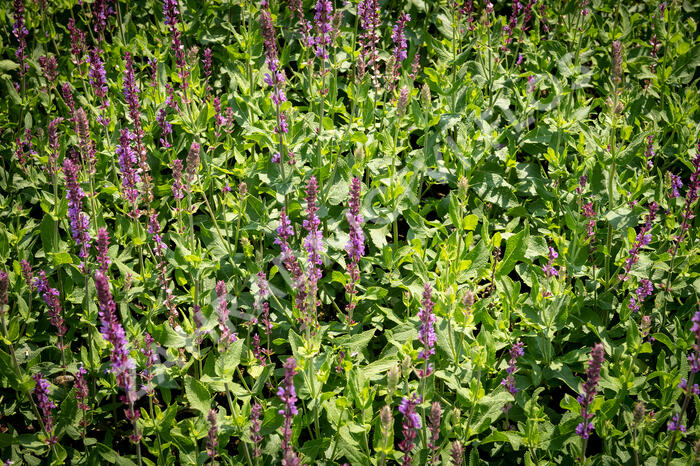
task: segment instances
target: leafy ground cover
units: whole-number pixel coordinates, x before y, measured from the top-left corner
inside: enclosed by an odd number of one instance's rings
[[[0,5],[1,40],[0,293],[0,455],[6,464],[478,464],[694,464],[700,457],[699,392],[696,375],[700,368],[700,261],[697,220],[700,167],[698,8],[691,2],[533,1],[498,2],[362,1],[212,1],[16,0]]]

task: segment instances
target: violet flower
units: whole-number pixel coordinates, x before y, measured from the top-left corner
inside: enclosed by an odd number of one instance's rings
[[[352,181],[349,194],[348,209],[346,216],[350,229],[350,237],[345,247],[350,259],[347,269],[350,276],[350,280],[346,286],[346,290],[350,296],[350,300],[346,307],[346,311],[352,324],[352,317],[356,304],[354,298],[357,292],[356,285],[360,278],[359,263],[365,252],[364,239],[365,239],[362,227],[364,220],[360,212],[360,199],[361,185],[359,177],[354,177]]]
[[[166,25],[168,25],[171,37],[172,50],[175,57],[176,65],[178,68],[178,75],[182,82],[182,86],[185,100],[187,99],[188,80],[189,72],[186,67],[184,46],[181,39],[181,32],[178,28],[179,19],[178,0],[164,0],[163,7],[163,13]]]
[[[635,312],[639,311],[639,307],[642,302],[648,297],[652,295],[653,291],[653,285],[651,281],[647,279],[642,279],[639,286],[635,291],[636,299],[634,295],[630,297],[629,309]]]
[[[262,8],[260,15],[261,27],[264,40],[265,52],[266,58],[265,62],[269,70],[265,75],[264,80],[266,84],[272,88],[270,97],[277,110],[277,124],[274,131],[278,134],[288,133],[288,126],[285,112],[280,110],[280,105],[288,100],[284,91],[284,85],[286,81],[286,76],[279,63],[277,46],[276,46],[274,25],[268,8]]]
[[[194,183],[195,177],[199,169],[200,161],[200,146],[197,142],[192,142],[191,146],[186,159],[186,168],[185,172],[186,176],[186,180],[188,184],[188,190],[191,191],[192,189],[192,184]]]
[[[672,192],[668,194],[668,198],[676,198],[680,197],[679,189],[683,186],[682,180],[679,175],[669,174],[671,187]]]
[[[70,33],[71,43],[71,50],[72,62],[79,67],[84,63],[83,54],[85,53],[86,47],[85,32],[75,26],[75,22],[73,18],[68,19],[67,27]],[[80,69],[80,73],[82,74],[82,69]]]
[[[700,372],[700,311],[696,311],[692,319],[693,325],[690,330],[694,333],[695,338],[695,342],[693,346],[694,350],[688,358],[690,370],[693,374]]]
[[[137,85],[133,65],[133,58],[130,52],[125,52],[125,72],[123,82],[124,89],[123,93],[129,109],[129,115],[134,125],[134,132],[137,144],[137,151],[140,153],[145,150],[142,141],[144,133],[142,127],[140,115],[140,109],[139,96],[140,90]]]
[[[586,372],[587,378],[583,385],[583,390],[577,399],[581,407],[582,422],[576,427],[576,434],[583,439],[588,439],[589,435],[595,429],[591,421],[593,415],[588,410],[593,401],[597,391],[597,386],[600,378],[600,374],[604,357],[605,351],[602,343],[596,343],[591,350],[591,358]]]
[[[154,339],[147,331],[144,336],[144,346],[140,351],[146,357],[145,368],[140,374],[144,383],[142,389],[150,396],[154,396],[154,389],[151,383],[154,376],[153,367],[158,361],[158,356],[153,350],[153,345],[156,341]]]
[[[48,159],[46,169],[49,175],[55,175],[58,170],[58,160],[60,153],[60,145],[59,136],[57,128],[59,124],[63,121],[63,118],[59,117],[50,121],[48,127],[48,149],[49,147]]]
[[[647,136],[646,141],[647,145],[644,154],[645,158],[647,162],[647,168],[650,169],[653,167],[653,159],[655,155],[655,152],[653,148],[653,137],[655,137],[651,134]]]
[[[13,6],[14,8],[14,15],[13,34],[18,42],[18,47],[15,53],[15,55],[19,62],[20,66],[20,76],[23,77],[29,71],[29,65],[26,60],[27,58],[25,54],[26,50],[26,37],[28,36],[29,32],[25,24],[24,9],[24,5],[23,0],[14,0]]]
[[[546,277],[558,276],[558,272],[553,266],[554,260],[558,258],[558,254],[555,249],[550,246],[548,256],[548,262],[542,269]]]
[[[260,419],[262,412],[262,406],[256,401],[251,405],[250,422],[251,420],[250,439],[253,443],[253,457],[258,459],[261,455],[261,447],[262,437],[260,434],[262,423]]]
[[[87,424],[86,415],[90,408],[88,399],[89,393],[86,378],[87,372],[84,366],[80,365],[80,366],[76,373],[75,378],[76,398],[78,407],[83,413],[83,417],[82,424]]]
[[[404,421],[402,425],[403,439],[399,444],[399,449],[405,453],[402,459],[403,466],[410,466],[413,460],[410,454],[414,447],[414,442],[418,433],[421,428],[421,418],[415,410],[416,406],[421,402],[421,397],[414,393],[411,398],[403,398],[398,409],[400,413],[404,415]]]
[[[284,207],[280,215],[280,224],[276,230],[278,236],[273,243],[281,246],[281,259],[286,269],[292,276],[293,286],[296,291],[295,300],[295,304],[297,309],[303,316],[306,308],[306,301],[307,291],[303,273],[298,263],[297,258],[290,246],[288,240],[294,233],[289,219],[286,214]]]
[[[138,161],[136,155],[131,147],[131,143],[135,137],[128,129],[121,129],[119,141],[116,147],[116,154],[118,158],[118,162],[122,177],[122,192],[124,197],[131,206],[131,210],[128,215],[132,218],[137,218],[140,214],[138,206],[138,198],[140,194],[138,185],[141,181],[140,172],[142,171],[138,167]]]
[[[506,370],[507,374],[507,377],[502,379],[501,383],[508,391],[512,395],[516,395],[519,390],[515,385],[514,373],[517,371],[517,360],[524,355],[524,343],[518,340],[513,345],[509,351],[510,355],[509,365]]]
[[[588,219],[586,226],[586,242],[592,243],[595,239],[595,231],[596,221],[595,219],[596,213],[593,209],[593,201],[582,204],[582,213],[583,217]]]
[[[693,169],[693,173],[691,174],[685,199],[685,205],[682,215],[682,221],[680,230],[680,234],[674,237],[674,244],[671,251],[673,256],[675,256],[679,245],[684,239],[686,233],[690,226],[690,223],[695,216],[693,208],[693,204],[697,201],[700,190],[700,139],[697,145],[697,151],[696,155],[692,161]]]
[[[171,188],[173,193],[174,198],[178,201],[183,199],[184,195],[183,191],[184,187],[182,183],[182,175],[183,167],[182,160],[176,158],[172,163],[173,179],[173,183]]]
[[[322,271],[319,266],[323,264],[321,256],[324,250],[323,237],[322,231],[319,230],[320,224],[320,220],[318,216],[317,196],[318,186],[316,177],[312,176],[309,180],[306,191],[307,195],[307,217],[303,222],[303,227],[309,233],[304,240],[304,246],[308,254],[307,286],[307,290],[312,310],[316,308],[317,304],[316,300],[318,291],[318,282],[322,276]],[[315,316],[308,314],[306,324],[309,325],[315,325]]]
[[[372,81],[375,87],[379,87],[379,51],[377,46],[380,40],[378,31],[381,24],[379,14],[380,13],[378,0],[362,0],[358,3],[357,10],[362,31],[359,35],[360,52],[357,64],[357,76],[360,81],[368,69],[372,69]]]
[[[167,119],[167,107],[162,107],[164,108],[160,108],[157,114],[156,120],[161,130],[161,135],[159,140],[163,148],[170,148],[171,144],[168,137],[172,134],[172,125]]]
[[[331,43],[331,38],[333,31],[333,26],[332,22],[333,16],[333,7],[330,0],[317,0],[315,7],[314,23],[317,34],[315,40],[315,49],[316,57],[324,60],[328,59],[328,48]]]
[[[296,362],[293,357],[289,357],[284,364],[285,373],[284,378],[281,384],[278,388],[277,395],[284,404],[284,408],[279,410],[279,414],[283,415],[284,421],[281,431],[282,435],[283,464],[290,465],[299,465],[300,461],[294,452],[291,442],[293,417],[299,413],[296,407],[297,398],[294,385],[293,378],[296,373]]]
[[[99,227],[97,234],[97,250],[98,252],[97,261],[99,265],[99,269],[105,274],[107,274],[111,263],[108,250],[109,244],[109,235],[107,229],[103,227]]]
[[[403,62],[407,57],[407,43],[404,31],[405,30],[405,26],[411,19],[410,15],[406,14],[405,12],[401,12],[399,19],[393,27],[392,40],[395,44],[393,53],[394,63],[390,81],[390,88],[393,92],[395,88],[398,80]]]
[[[63,98],[70,112],[70,121],[76,124],[76,109],[75,104],[72,93],[70,87],[69,83],[64,83],[61,88]]]
[[[62,350],[66,347],[63,343],[63,336],[66,334],[67,330],[62,314],[62,309],[60,304],[59,293],[57,289],[50,286],[45,272],[42,269],[34,280],[34,285],[37,291],[40,295],[42,299],[48,307],[48,312],[51,324],[56,328],[59,339],[58,348]]]
[[[438,442],[440,433],[441,417],[442,411],[440,403],[436,401],[432,403],[429,416],[428,417],[428,425],[430,433],[430,436],[428,440],[428,448],[434,452],[436,452],[439,446]],[[435,461],[438,458],[434,458]]]
[[[639,253],[642,247],[648,245],[651,241],[652,236],[649,232],[651,229],[652,223],[660,206],[654,201],[649,208],[649,212],[645,217],[645,225],[641,228],[634,241],[632,247],[629,251],[629,256],[626,258],[624,268],[624,274],[619,274],[619,278],[622,282],[627,280],[632,266],[639,260]]]
[[[22,259],[20,263],[23,276],[26,283],[32,292],[36,290],[36,285],[34,282],[34,277],[31,265],[29,263],[26,259]]]
[[[157,262],[156,267],[158,271],[159,279],[162,288],[165,292],[166,297],[165,301],[165,305],[169,312],[168,318],[172,327],[178,327],[177,321],[178,313],[172,290],[168,287],[167,272],[165,260],[165,253],[167,246],[163,240],[157,214],[158,213],[154,212],[149,217],[148,233],[152,235],[154,245],[153,249]]]
[[[153,89],[157,86],[157,59],[153,58],[148,58],[148,60],[147,60],[150,72],[150,85]]]
[[[47,56],[43,56],[39,57],[38,61],[40,65],[44,77],[50,84],[56,81],[58,74],[57,68],[58,64],[56,58],[52,55]]]
[[[93,20],[93,30],[101,39],[106,28],[109,19],[115,12],[111,5],[111,0],[96,0],[93,4],[92,16]]]
[[[84,271],[85,266],[84,262],[88,255],[90,239],[90,235],[88,231],[89,225],[89,218],[87,214],[82,211],[82,198],[86,196],[78,181],[79,167],[68,157],[64,157],[63,168],[65,177],[68,203],[68,216],[70,221],[72,237],[81,248],[78,255],[82,260],[81,267]]]
[[[419,378],[428,377],[433,371],[433,367],[432,363],[428,363],[429,357],[435,353],[434,345],[437,341],[437,337],[435,332],[434,325],[436,318],[433,311],[434,304],[432,300],[432,293],[430,285],[427,282],[424,286],[423,298],[421,302],[421,307],[417,315],[421,322],[418,339],[423,345],[423,349],[418,353],[418,358],[425,361],[424,368],[417,368],[417,374]]]
[[[681,424],[680,415],[678,414],[674,414],[671,421],[668,422],[667,428],[669,432],[679,430],[684,433],[686,432],[686,429],[685,425]]]
[[[219,328],[221,332],[220,339],[224,346],[220,348],[220,351],[224,351],[228,349],[229,345],[237,340],[237,335],[235,332],[231,332],[228,322],[229,313],[227,300],[226,299],[226,286],[224,281],[221,280],[217,282],[215,289],[218,300],[218,306],[217,310],[218,316]]]
[[[206,451],[209,457],[213,460],[218,454],[218,434],[217,415],[217,411],[214,409],[210,409],[207,416],[207,420],[210,426],[207,434]]]
[[[212,53],[211,49],[207,47],[204,51],[204,56],[203,63],[205,75],[208,79],[211,76],[212,72]]]
[[[100,107],[103,111],[102,115],[97,118],[105,127],[109,125],[109,120],[104,115],[104,110],[110,106],[109,98],[107,100],[108,86],[104,65],[100,57],[101,50],[92,47],[89,52],[89,56],[88,60],[90,65],[89,75],[91,84],[96,96],[100,99],[101,103]]]
[[[78,144],[80,156],[83,163],[89,174],[95,174],[96,152],[95,142],[92,139],[90,134],[89,121],[85,111],[81,106],[75,113],[75,130],[78,137]]]
[[[52,410],[56,408],[56,406],[49,398],[49,382],[43,378],[41,372],[40,372],[32,376],[36,384],[33,390],[33,394],[37,400],[37,404],[41,414],[41,417],[44,428],[48,437],[45,440],[47,444],[52,445],[56,444],[57,440],[56,436],[54,435],[53,416]]]

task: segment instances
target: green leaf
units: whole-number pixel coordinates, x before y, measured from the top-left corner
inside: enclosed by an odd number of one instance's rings
[[[190,376],[186,375],[184,384],[186,397],[189,403],[192,408],[199,411],[204,414],[209,412],[211,399],[209,392],[205,385],[198,380]]]
[[[506,249],[503,260],[501,261],[497,271],[497,276],[501,276],[509,274],[514,268],[517,262],[524,260],[528,242],[529,232],[529,226],[526,225],[525,229],[514,235],[510,236],[506,242]]]

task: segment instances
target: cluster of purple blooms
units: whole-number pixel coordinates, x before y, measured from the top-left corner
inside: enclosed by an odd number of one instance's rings
[[[393,70],[391,70],[390,87],[392,91],[395,89],[400,73],[403,62],[407,57],[407,42],[404,30],[406,25],[411,19],[410,15],[402,11],[397,23],[393,26],[392,35],[392,40],[394,44],[393,56],[394,60]]]
[[[669,173],[671,191],[667,196],[672,199],[680,197],[679,189],[683,187],[683,183],[680,176],[675,174]]]
[[[311,300],[310,305],[313,310],[317,305],[316,301],[318,289],[318,282],[322,276],[322,270],[320,266],[323,264],[321,256],[324,250],[323,234],[319,227],[321,222],[318,216],[318,208],[317,204],[318,186],[316,177],[312,176],[309,180],[306,191],[307,197],[307,217],[303,222],[303,227],[308,233],[303,242],[308,255],[307,264],[308,264],[307,277],[307,293]],[[306,325],[315,325],[315,316],[308,314]]]
[[[207,420],[210,426],[208,430],[207,436],[206,447],[206,451],[209,457],[213,459],[218,455],[218,435],[217,414],[217,410],[213,409],[210,409],[207,415]]]
[[[509,365],[506,370],[507,374],[507,377],[502,379],[501,384],[507,389],[510,394],[514,395],[518,393],[519,389],[515,385],[514,373],[517,371],[517,360],[524,355],[524,343],[520,341],[516,341],[509,351],[510,355]]]
[[[177,309],[172,291],[168,286],[168,282],[166,274],[167,272],[165,260],[165,253],[167,246],[164,242],[161,232],[161,228],[158,220],[158,216],[156,212],[152,212],[150,216],[147,231],[152,236],[153,242],[153,251],[157,261],[157,267],[160,284],[166,295],[165,305],[169,312],[169,322],[174,328],[178,325],[176,322],[178,315]]]
[[[131,143],[134,139],[135,135],[127,129],[121,129],[119,141],[116,147],[116,153],[120,170],[122,175],[122,192],[125,199],[127,200],[131,207],[129,214],[132,218],[137,218],[140,214],[138,207],[138,202],[139,192],[138,185],[141,181],[140,172],[136,155],[132,148]]]
[[[125,99],[129,108],[129,115],[134,125],[134,129],[135,139],[137,143],[137,148],[140,156],[145,150],[142,141],[144,133],[142,127],[140,113],[140,105],[139,98],[140,90],[136,81],[133,65],[133,58],[130,52],[125,52],[125,70],[123,82],[124,89],[123,91]]]
[[[62,314],[62,310],[59,297],[59,291],[55,288],[51,287],[45,272],[42,269],[38,274],[33,283],[34,287],[40,295],[42,299],[48,307],[48,311],[50,322],[56,329],[59,340],[58,346],[62,351],[65,347],[62,337],[66,334],[67,330]]]
[[[289,357],[284,364],[285,375],[281,384],[278,388],[277,395],[284,404],[284,408],[278,411],[284,418],[283,426],[281,430],[282,436],[283,459],[282,464],[289,466],[297,466],[301,464],[299,459],[293,449],[291,441],[293,417],[299,413],[296,407],[297,396],[294,385],[293,378],[296,372],[296,362],[293,357]]]
[[[277,237],[273,243],[281,246],[281,259],[286,269],[292,276],[293,286],[296,291],[295,300],[295,306],[303,315],[306,308],[306,299],[307,293],[304,275],[298,263],[297,258],[289,244],[289,240],[294,234],[290,221],[283,208],[280,215],[280,224],[277,229]]]
[[[649,212],[645,217],[645,224],[640,230],[635,239],[631,249],[629,251],[629,256],[626,258],[624,268],[624,274],[620,274],[619,277],[621,281],[626,281],[629,277],[629,273],[632,267],[639,259],[639,253],[642,247],[648,245],[651,241],[652,236],[650,232],[653,220],[654,220],[660,206],[655,202],[653,202],[649,207]]]
[[[63,120],[63,118],[59,117],[51,120],[49,123],[47,132],[48,134],[49,149],[47,165],[45,166],[46,170],[49,175],[56,175],[58,168],[58,160],[60,153],[60,144],[58,130],[58,126]]]
[[[75,130],[78,137],[78,145],[80,157],[84,165],[87,170],[88,174],[95,174],[96,154],[96,146],[91,137],[88,118],[85,110],[81,107],[75,111]]]
[[[96,0],[93,5],[92,16],[93,14],[93,30],[102,38],[104,31],[108,25],[109,18],[114,15],[115,11],[111,5],[111,0]]]
[[[695,338],[695,342],[693,346],[693,350],[694,350],[688,358],[690,370],[693,374],[700,372],[700,311],[697,311],[692,318],[693,325],[690,330],[694,333]]]
[[[26,59],[26,37],[28,36],[29,32],[25,24],[24,9],[24,4],[23,0],[14,0],[14,17],[15,21],[13,25],[13,34],[17,40],[19,45],[15,53],[15,55],[20,64],[20,75],[23,77],[29,69],[29,65]]]
[[[330,0],[317,0],[315,8],[314,22],[317,34],[315,41],[315,49],[316,57],[322,60],[327,60],[329,56],[328,53],[328,47],[330,47],[333,30],[333,26],[332,22],[333,18],[333,8]]]
[[[133,372],[135,368],[135,362],[130,356],[126,334],[123,327],[119,321],[116,312],[116,306],[111,293],[108,277],[98,269],[95,273],[95,282],[100,309],[99,316],[101,323],[100,331],[104,339],[112,345],[110,356],[110,372],[114,374],[118,385],[126,393],[122,396],[122,400],[126,405],[125,414],[128,420],[134,423],[134,431],[129,438],[135,443],[139,443],[141,438],[140,434],[136,426],[136,421],[140,416],[139,411],[134,409],[134,404],[136,400],[136,387]]]
[[[175,57],[176,65],[178,68],[178,75],[181,80],[185,99],[187,98],[187,91],[189,83],[188,79],[189,73],[186,64],[184,46],[181,37],[182,34],[178,27],[179,21],[179,17],[178,0],[165,0],[163,4],[163,12],[165,23],[169,28],[172,43],[171,47]]]
[[[421,403],[421,397],[414,393],[411,398],[404,397],[401,402],[398,410],[404,417],[404,421],[402,425],[403,438],[399,445],[399,449],[404,452],[402,463],[403,466],[410,466],[413,460],[410,454],[414,447],[414,442],[422,425],[420,416],[415,410],[416,406]]]
[[[651,134],[646,137],[646,143],[647,145],[644,154],[646,161],[647,168],[650,169],[653,167],[653,160],[655,153],[653,146],[653,140],[654,136]]]
[[[435,353],[434,345],[437,341],[437,336],[435,332],[434,325],[436,318],[433,312],[434,304],[432,300],[432,293],[430,285],[427,282],[424,286],[424,291],[422,297],[421,306],[418,313],[418,317],[421,323],[419,330],[419,342],[423,344],[423,349],[418,353],[418,358],[425,360],[424,368],[417,368],[417,374],[419,378],[428,377],[433,371],[433,367],[432,363],[428,363],[429,357]]]
[[[250,439],[253,443],[253,458],[258,458],[262,455],[261,447],[262,437],[260,433],[262,425],[260,418],[263,410],[262,406],[256,401],[251,405],[250,422],[251,420]]]
[[[542,267],[542,269],[546,277],[558,276],[558,270],[553,266],[555,259],[559,258],[556,250],[550,246],[548,256],[548,260],[547,264]]]
[[[83,413],[83,419],[80,424],[86,425],[87,423],[85,417],[90,408],[88,397],[89,393],[86,378],[87,372],[84,366],[81,365],[77,371],[75,377],[76,398],[78,407]]]
[[[104,227],[100,227],[97,232],[97,261],[99,266],[99,270],[106,274],[108,273],[109,268],[111,261],[108,250],[109,244],[109,235],[107,229]]]
[[[286,114],[280,110],[280,105],[288,100],[284,91],[284,85],[286,81],[286,77],[284,72],[280,67],[276,43],[274,26],[269,9],[265,8],[260,12],[261,25],[265,48],[266,64],[270,72],[265,74],[264,80],[266,84],[272,88],[271,99],[275,105],[277,110],[277,124],[274,131],[279,134],[288,133],[288,128]]]
[[[83,72],[81,66],[84,61],[83,56],[86,49],[86,33],[76,26],[73,18],[68,19],[67,27],[70,33],[71,43],[71,54],[73,63],[80,67],[81,75]]]
[[[161,135],[159,140],[163,148],[170,148],[171,144],[168,136],[172,135],[172,124],[168,121],[167,116],[167,107],[164,107],[158,110],[156,120],[161,130]]]
[[[35,386],[33,393],[37,400],[37,402],[41,415],[43,424],[47,435],[46,442],[50,445],[54,445],[57,441],[57,439],[53,432],[53,415],[52,410],[56,408],[56,405],[49,399],[49,382],[43,378],[41,372],[40,372],[32,376],[35,382]]]
[[[346,286],[346,290],[350,295],[350,300],[346,307],[350,321],[352,321],[352,314],[356,304],[353,298],[357,292],[355,287],[360,278],[359,263],[365,252],[364,241],[364,234],[362,230],[362,225],[364,220],[360,212],[360,201],[361,183],[359,177],[354,177],[351,183],[348,205],[349,209],[346,213],[346,217],[350,228],[350,237],[345,247],[350,259],[347,268],[350,276],[350,280]]]
[[[690,223],[695,216],[693,209],[693,204],[697,201],[700,190],[700,139],[697,144],[697,152],[692,161],[693,169],[693,173],[691,174],[685,199],[685,206],[682,214],[681,233],[674,238],[674,245],[672,249],[672,255],[675,256],[678,247],[685,237],[685,235],[690,226]]]
[[[76,243],[80,248],[78,255],[83,261],[81,268],[85,269],[85,259],[87,259],[90,246],[90,234],[88,231],[90,224],[90,219],[87,214],[83,211],[83,197],[85,197],[85,192],[81,189],[78,180],[78,175],[80,172],[80,167],[70,159],[70,157],[63,158],[63,173],[66,178],[66,199],[68,199],[68,217],[70,220],[71,234]]]
[[[218,303],[217,311],[218,317],[219,329],[221,333],[220,337],[220,341],[223,345],[220,349],[221,352],[227,350],[231,343],[237,341],[237,334],[230,329],[228,319],[229,315],[228,304],[226,297],[226,286],[224,280],[219,280],[214,288],[217,295]]]
[[[361,0],[358,4],[357,8],[360,24],[362,31],[359,35],[360,52],[357,67],[357,77],[361,80],[368,69],[372,69],[372,81],[375,87],[379,87],[379,51],[377,46],[380,40],[378,30],[381,24],[379,13],[380,13],[378,0]]]
[[[146,358],[145,366],[140,375],[143,382],[142,389],[144,392],[150,396],[154,396],[154,389],[152,383],[151,383],[154,376],[153,369],[154,365],[158,362],[158,357],[153,349],[154,339],[147,331],[144,336],[144,346],[140,351]]]
[[[639,286],[635,291],[635,296],[630,296],[629,309],[635,312],[638,312],[641,304],[648,297],[652,295],[653,291],[653,284],[650,280],[646,279],[642,279]]]
[[[107,97],[108,91],[108,87],[104,65],[100,57],[101,51],[95,47],[89,50],[88,61],[90,65],[89,80],[96,95],[100,100],[102,113],[98,116],[98,120],[103,126],[107,127],[110,120],[105,115],[105,110],[110,106],[110,102]]]
[[[581,407],[582,422],[576,427],[576,434],[586,440],[594,429],[591,420],[593,416],[588,410],[593,401],[596,394],[605,352],[604,348],[602,343],[596,343],[591,350],[591,358],[586,372],[587,378],[583,385],[583,390],[577,399]]]

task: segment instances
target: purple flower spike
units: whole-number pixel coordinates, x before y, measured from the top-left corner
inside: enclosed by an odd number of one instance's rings
[[[346,291],[350,294],[350,299],[346,308],[351,324],[353,311],[356,305],[354,297],[357,292],[355,287],[360,278],[359,263],[365,252],[364,241],[365,237],[362,228],[364,220],[360,212],[360,201],[361,185],[359,177],[354,177],[351,183],[348,205],[349,209],[346,213],[346,217],[350,228],[350,238],[347,243],[345,248],[349,256],[350,260],[347,266],[348,272],[350,276],[350,280],[346,287]]]
[[[596,393],[605,352],[604,347],[602,343],[596,343],[591,351],[591,358],[586,372],[587,378],[583,385],[583,392],[578,396],[577,400],[581,407],[582,422],[576,427],[576,434],[586,440],[593,430],[593,425],[590,421],[593,416],[588,410],[594,399]]]
[[[132,208],[128,215],[134,219],[140,215],[138,207],[138,198],[140,194],[138,185],[141,181],[140,172],[142,171],[138,167],[138,161],[135,153],[132,148],[131,143],[135,137],[128,129],[121,129],[119,141],[116,147],[116,153],[122,177],[122,191],[125,199]]]
[[[515,385],[514,373],[517,371],[517,362],[518,358],[524,355],[524,344],[520,341],[516,341],[510,349],[510,356],[509,365],[506,371],[508,376],[502,380],[500,384],[506,387],[510,394],[514,395],[518,393],[519,389]]]
[[[40,372],[32,376],[36,384],[33,393],[37,400],[37,402],[41,415],[44,427],[48,436],[45,441],[50,445],[56,444],[57,439],[53,433],[53,415],[52,410],[56,408],[56,406],[49,398],[49,382],[43,378]]]
[[[218,306],[217,310],[218,314],[219,329],[221,333],[220,340],[223,345],[219,350],[224,351],[228,349],[229,345],[237,340],[237,334],[231,331],[228,321],[229,314],[228,305],[226,298],[226,286],[224,281],[221,280],[217,282],[215,289],[218,300]]]
[[[360,18],[360,24],[362,31],[359,36],[360,50],[357,66],[357,76],[360,81],[369,68],[372,72],[372,81],[375,87],[379,87],[379,55],[378,46],[380,39],[378,31],[381,24],[379,14],[380,13],[378,0],[361,0],[357,7],[358,14]]]
[[[98,229],[97,236],[97,245],[98,255],[97,260],[99,264],[99,269],[105,274],[107,274],[111,261],[108,250],[109,244],[109,235],[107,229],[103,227]]]
[[[253,450],[253,458],[258,458],[262,455],[261,448],[262,437],[260,434],[262,423],[260,419],[262,412],[262,406],[256,400],[251,406],[251,410],[250,417],[251,425],[250,440],[254,443]]]
[[[554,248],[550,247],[549,246],[548,263],[542,267],[546,277],[558,276],[558,272],[553,266],[554,260],[558,258],[558,254]]]
[[[310,306],[315,309],[318,286],[318,282],[322,276],[322,271],[319,266],[323,263],[321,256],[324,250],[323,235],[319,228],[320,226],[320,220],[317,214],[318,212],[317,200],[318,188],[316,177],[312,175],[307,185],[307,217],[303,222],[303,227],[309,233],[304,240],[304,246],[308,254],[307,289],[308,295],[311,299]],[[306,324],[311,325],[315,325],[315,316],[309,315],[308,314]]]
[[[332,22],[333,18],[333,7],[330,0],[317,0],[315,8],[314,24],[315,24],[317,35],[315,39],[315,49],[316,57],[324,60],[328,59],[328,47],[330,46],[333,33],[333,26]]]
[[[434,325],[436,318],[433,312],[434,304],[432,300],[432,293],[430,285],[427,282],[424,286],[423,298],[421,302],[421,307],[418,313],[418,316],[421,322],[418,339],[423,345],[423,349],[419,352],[418,357],[426,362],[423,368],[417,369],[417,374],[419,378],[428,377],[433,371],[432,363],[428,363],[429,357],[435,353],[434,345],[437,341],[437,337],[435,332]]]
[[[66,334],[67,330],[62,314],[62,310],[59,297],[59,293],[57,289],[50,286],[45,272],[42,269],[34,280],[34,285],[38,293],[41,295],[42,299],[48,307],[48,312],[51,324],[55,327],[59,338],[58,348],[62,350],[65,348],[63,341],[63,336]]]
[[[296,372],[296,362],[293,357],[289,357],[284,364],[285,374],[282,383],[278,389],[277,394],[284,404],[284,408],[279,410],[279,414],[284,415],[284,422],[281,430],[282,436],[283,464],[288,465],[300,465],[300,461],[293,449],[291,441],[293,417],[298,414],[296,403],[297,399],[293,379]]]
[[[416,406],[421,402],[421,397],[414,393],[411,398],[403,398],[398,409],[400,413],[404,415],[404,421],[402,425],[403,439],[399,444],[400,450],[404,452],[402,463],[405,466],[410,466],[413,460],[410,454],[414,447],[414,442],[418,433],[421,428],[421,418],[415,410]]]

